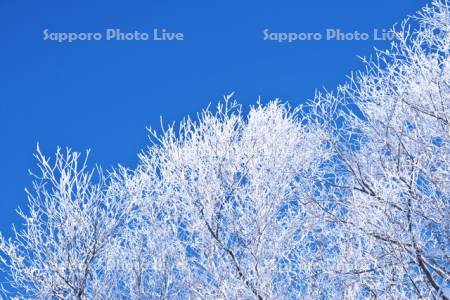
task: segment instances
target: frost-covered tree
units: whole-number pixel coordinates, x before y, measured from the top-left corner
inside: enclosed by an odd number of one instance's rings
[[[319,180],[328,189],[325,196],[317,197],[317,203],[326,198],[335,205],[332,210],[326,210],[332,222],[342,223],[355,239],[350,247],[355,255],[344,257],[339,275],[351,289],[351,298],[361,294],[376,298],[392,297],[396,299],[433,298],[448,288],[450,277],[450,172],[450,57],[450,14],[447,2],[434,1],[433,6],[424,8],[417,16],[418,28],[413,31],[406,21],[395,34],[396,38],[390,51],[377,51],[374,59],[366,61],[367,71],[353,76],[348,84],[344,85],[334,94],[317,95],[315,113],[328,127],[328,143],[334,154],[333,159]]]
[[[86,160],[82,158],[80,153],[68,150],[64,153],[59,148],[53,162],[42,154],[38,148],[35,156],[40,170],[34,174],[33,191],[28,192],[28,208],[26,212],[18,210],[24,222],[23,230],[14,230],[15,238],[7,240],[0,236],[1,266],[8,274],[8,285],[15,289],[15,294],[21,299],[29,298],[34,299],[81,299],[102,293],[110,288],[109,281],[103,278],[108,275],[105,256],[110,246],[110,241],[119,234],[127,217],[130,204],[115,196],[117,185],[114,178],[116,174],[111,174],[110,179],[106,178],[101,170],[91,171],[87,169]]]
[[[246,120],[234,103],[227,103],[219,106],[216,114],[204,111],[198,122],[187,120],[182,123],[180,132],[176,134],[173,128],[169,128],[158,141],[158,146],[141,156],[144,173],[158,178],[163,190],[152,193],[157,202],[167,205],[172,225],[177,232],[188,263],[189,286],[198,297],[235,299],[248,298],[278,298],[288,295],[299,295],[308,288],[304,283],[306,270],[314,266],[310,237],[322,226],[306,212],[299,202],[312,183],[308,178],[318,171],[320,162],[326,155],[322,142],[324,135],[320,128],[302,126],[302,120],[296,111],[276,102],[263,106],[259,105],[251,109]]]
[[[131,171],[121,167],[105,173],[100,169],[90,170],[78,152],[58,150],[54,159],[47,158],[37,149],[38,168],[32,191],[28,192],[29,208],[19,212],[25,223],[10,239],[0,236],[0,266],[8,281],[3,286],[4,296],[25,299],[440,299],[449,299],[450,271],[450,124],[450,22],[448,2],[435,1],[415,16],[417,26],[411,28],[405,21],[395,33],[396,38],[390,51],[377,51],[374,59],[365,59],[367,70],[353,76],[334,93],[320,94],[313,101],[295,109],[278,101],[255,105],[245,113],[229,94],[215,110],[205,109],[195,120],[189,118],[158,133],[151,130],[152,145],[140,154],[137,168]]]

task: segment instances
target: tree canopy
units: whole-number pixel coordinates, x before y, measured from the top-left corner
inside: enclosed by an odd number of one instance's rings
[[[177,126],[170,126],[161,132],[150,130],[152,145],[140,154],[138,168],[131,170],[120,166],[108,171],[87,168],[87,156],[75,151],[58,149],[54,158],[47,158],[38,148],[35,154],[39,167],[28,195],[28,210],[19,211],[25,224],[11,238],[0,236],[0,267],[9,280],[2,287],[4,297],[27,299],[450,299],[450,15],[447,1],[436,0],[393,30],[395,39],[390,50],[376,50],[372,58],[364,60],[367,69],[351,75],[348,81],[333,92],[316,94],[315,99],[295,108],[276,100],[265,104],[257,103],[245,113],[230,93],[214,110],[204,109],[196,119],[186,118]]]

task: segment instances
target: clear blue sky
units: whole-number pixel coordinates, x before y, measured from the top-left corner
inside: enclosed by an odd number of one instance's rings
[[[52,154],[57,146],[69,146],[77,150],[92,149],[91,166],[97,163],[106,168],[120,164],[131,167],[135,166],[138,152],[148,144],[146,126],[159,127],[160,115],[167,122],[180,120],[183,116],[192,115],[211,102],[216,103],[223,95],[235,90],[238,100],[245,105],[253,104],[260,95],[264,101],[278,97],[295,105],[313,96],[315,89],[325,88],[332,89],[345,79],[345,75],[361,66],[356,55],[370,55],[374,46],[383,48],[388,46],[388,42],[372,41],[309,41],[286,43],[263,41],[263,28],[275,32],[322,32],[327,28],[340,28],[344,31],[372,32],[374,28],[387,28],[422,7],[427,1],[396,0],[363,1],[359,0],[325,1],[173,1],[41,1],[0,0],[0,155],[1,161],[0,184],[0,231],[9,235],[11,223],[21,223],[14,211],[17,206],[27,206],[24,188],[32,182],[26,171],[35,165],[32,155],[38,141],[45,153]],[[104,41],[61,43],[42,40],[45,27],[51,32],[103,32],[107,28],[119,28],[123,31],[151,32],[155,27],[184,33],[185,40],[177,42],[135,41],[120,42]]]

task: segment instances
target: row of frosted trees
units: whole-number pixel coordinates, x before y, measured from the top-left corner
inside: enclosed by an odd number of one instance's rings
[[[73,151],[58,151],[52,160],[37,150],[38,169],[32,188],[28,193],[29,208],[20,212],[25,224],[10,238],[0,237],[0,264],[6,280],[2,287],[4,298],[37,299],[439,299],[449,299],[450,271],[450,19],[448,2],[437,0],[417,14],[413,31],[405,21],[395,32],[396,38],[390,51],[377,51],[372,59],[366,61],[366,70],[353,76],[333,93],[317,94],[315,100],[294,109],[275,100],[265,105],[257,104],[246,113],[228,95],[215,111],[204,110],[196,120],[186,118],[177,128],[170,127],[161,134],[151,131],[153,145],[139,155],[140,161],[136,169],[130,170],[120,167],[108,172],[88,169],[85,156]]]

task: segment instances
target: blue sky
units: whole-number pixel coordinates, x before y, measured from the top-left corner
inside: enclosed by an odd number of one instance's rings
[[[161,1],[41,1],[0,0],[0,156],[2,160],[0,176],[0,231],[9,235],[11,223],[21,223],[14,210],[18,206],[26,206],[25,187],[32,183],[27,170],[35,165],[32,155],[38,141],[46,154],[52,154],[58,146],[69,146],[76,150],[92,149],[90,165],[99,164],[106,168],[120,164],[131,167],[135,166],[138,152],[148,145],[146,126],[159,127],[161,114],[165,122],[177,121],[187,115],[193,115],[211,102],[215,103],[231,91],[235,91],[237,99],[244,105],[253,104],[260,95],[264,102],[277,97],[296,105],[312,97],[316,89],[326,88],[331,89],[345,80],[345,74],[362,67],[356,55],[370,55],[374,46],[381,48],[387,47],[389,42],[369,40],[365,41],[308,41],[285,43],[263,40],[263,30],[268,28],[270,32],[323,32],[328,28],[339,28],[344,32],[372,32],[374,28],[387,29],[424,5],[426,1],[397,0],[361,1],[354,0],[330,1]],[[43,40],[43,31],[46,27],[51,32],[103,32],[108,28],[119,28],[124,32],[132,31],[151,32],[156,28],[184,34],[184,41],[92,41],[65,43]]]

